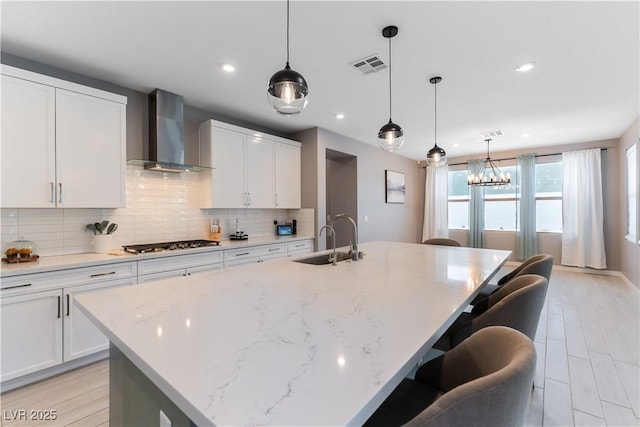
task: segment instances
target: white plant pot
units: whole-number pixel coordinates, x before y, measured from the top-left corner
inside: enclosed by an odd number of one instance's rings
[[[94,252],[100,254],[105,254],[110,252],[112,248],[112,234],[106,234],[102,235],[94,235]]]

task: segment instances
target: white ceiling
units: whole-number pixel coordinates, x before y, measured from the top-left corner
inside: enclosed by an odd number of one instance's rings
[[[375,52],[388,62],[388,41],[381,36],[383,26],[398,25],[400,33],[392,40],[393,120],[405,129],[405,144],[397,154],[414,159],[423,159],[434,141],[434,92],[428,78],[440,74],[444,79],[438,86],[438,143],[453,157],[481,153],[486,149],[480,132],[500,129],[505,133],[491,142],[491,152],[618,138],[639,114],[639,2],[549,2],[309,1],[291,2],[291,66],[306,78],[310,87],[309,105],[302,114],[291,118],[277,115],[266,102],[266,85],[271,75],[285,65],[286,1],[132,2],[2,2],[1,42],[2,51],[144,92],[159,88],[184,95],[185,104],[251,122],[287,133],[318,126],[366,143],[376,144],[378,129],[388,121],[388,69],[365,77],[349,64]],[[515,73],[516,66],[533,61],[538,65],[530,73]],[[233,63],[238,70],[232,75],[221,72],[220,63]],[[346,119],[336,120],[337,112],[345,113]]]

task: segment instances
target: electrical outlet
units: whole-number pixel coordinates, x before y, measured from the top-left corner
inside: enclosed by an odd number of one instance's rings
[[[172,422],[166,414],[161,410],[160,409],[159,420],[159,426],[162,427],[172,427]]]

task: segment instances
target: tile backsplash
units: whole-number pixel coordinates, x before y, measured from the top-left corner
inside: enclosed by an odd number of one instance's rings
[[[121,245],[192,239],[207,238],[210,220],[219,219],[224,237],[235,231],[237,218],[239,228],[251,237],[275,235],[274,219],[281,225],[295,218],[298,222],[298,234],[314,235],[314,209],[198,209],[189,198],[199,193],[200,177],[194,173],[171,174],[148,171],[139,166],[127,165],[126,193],[127,207],[115,209],[0,209],[0,241],[3,247],[12,240],[22,238],[33,241],[37,247],[37,253],[44,256],[94,252],[93,234],[85,228],[87,224],[107,220],[118,224],[118,229],[113,235],[113,247],[118,249]]]

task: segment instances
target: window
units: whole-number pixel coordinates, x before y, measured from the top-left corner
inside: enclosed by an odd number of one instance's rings
[[[541,232],[562,232],[562,162],[551,162],[549,163],[540,163],[536,164],[535,172],[536,176],[536,231]]]
[[[546,163],[537,163],[535,167],[536,185],[536,232],[562,232],[562,161],[555,161]],[[517,178],[517,166],[507,166],[499,168],[505,173],[511,173],[512,183],[502,186],[490,186],[484,187],[485,230],[515,231],[517,227],[517,199],[519,195],[516,184]],[[450,171],[448,173],[448,223],[450,229],[469,229],[469,187],[467,183],[468,170]],[[629,213],[630,218],[635,218],[635,192],[628,205],[634,209],[634,213]],[[635,184],[635,168],[634,175],[630,178]],[[635,162],[635,154],[631,155]]]
[[[502,172],[511,176],[511,183],[499,186],[490,186],[484,187],[484,207],[485,217],[484,222],[486,230],[516,231],[516,177],[516,166],[499,167]]]
[[[448,225],[450,229],[469,229],[469,191],[467,182],[468,172],[467,170],[450,171],[448,173]]]
[[[637,157],[636,146],[635,144],[626,150],[626,174],[627,178],[626,182],[627,200],[627,233],[626,238],[635,243],[637,236],[637,225],[636,221],[637,215],[636,208],[637,210]]]

